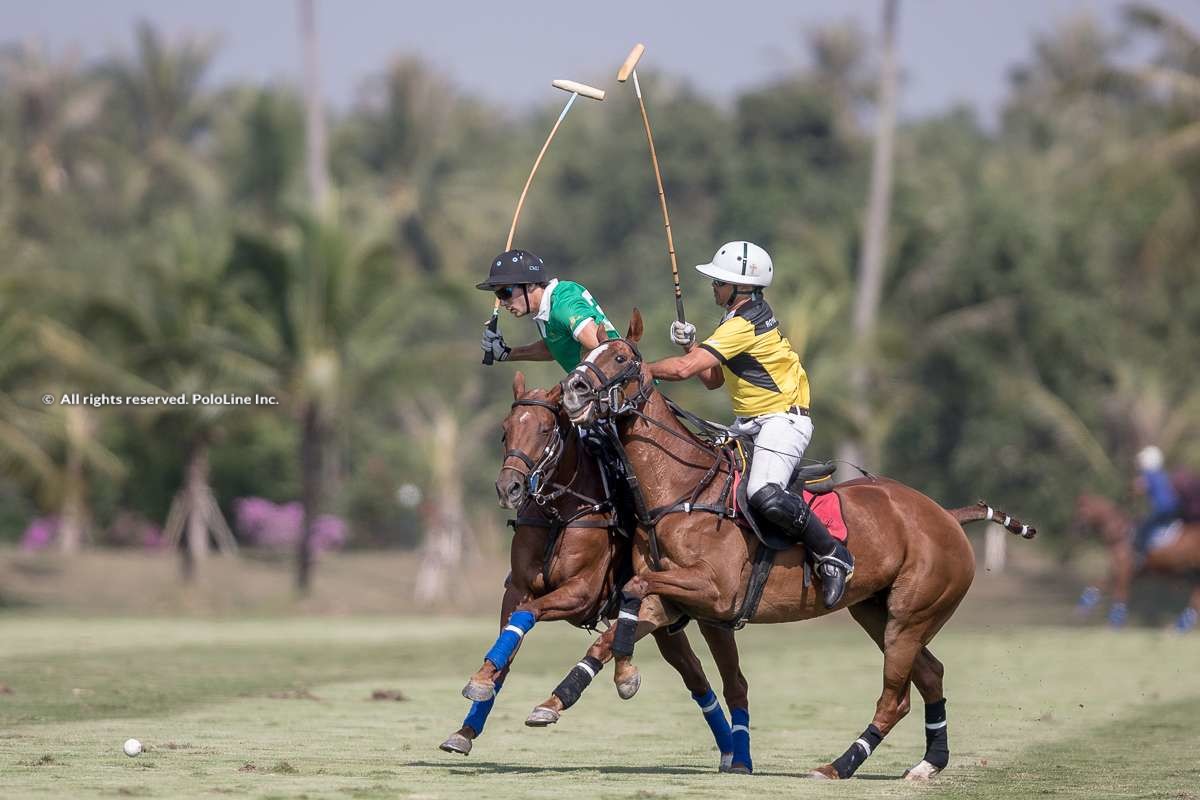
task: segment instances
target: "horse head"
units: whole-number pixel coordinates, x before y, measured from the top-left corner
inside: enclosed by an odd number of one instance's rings
[[[548,476],[554,473],[565,448],[565,438],[558,420],[562,390],[558,384],[549,390],[536,389],[526,390],[524,375],[517,371],[513,384],[514,401],[508,414],[502,424],[503,431],[502,442],[505,448],[504,459],[495,485],[501,507],[513,509],[518,508],[545,483]]]
[[[623,339],[609,339],[590,352],[587,358],[568,374],[562,383],[562,404],[571,422],[577,425],[590,425],[600,420],[615,418],[640,406],[653,388],[653,382],[645,368],[643,360],[636,344],[642,333],[641,313],[635,308],[627,337]]]

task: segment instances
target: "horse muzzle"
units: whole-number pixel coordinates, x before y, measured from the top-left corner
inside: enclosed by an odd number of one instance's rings
[[[595,392],[586,379],[581,374],[571,374],[563,382],[563,395],[562,406],[571,422],[577,425],[582,424],[589,424],[595,421],[596,407]]]
[[[523,479],[504,478],[497,481],[495,485],[500,507],[508,509],[517,509],[523,504],[526,498],[526,489]]]

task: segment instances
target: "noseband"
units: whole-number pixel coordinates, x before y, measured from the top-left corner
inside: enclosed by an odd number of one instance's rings
[[[648,387],[642,376],[642,358],[636,346],[628,340],[622,340],[633,352],[633,356],[620,370],[610,377],[594,363],[590,361],[582,361],[572,372],[580,374],[588,373],[596,379],[598,386],[590,387],[586,393],[580,393],[583,400],[597,404],[597,417],[620,416],[641,407],[649,396]],[[637,379],[638,391],[630,398],[626,398],[622,388],[623,384],[633,378]]]
[[[538,491],[544,484],[546,475],[554,471],[564,451],[565,443],[558,421],[559,404],[547,401],[530,398],[514,400],[510,408],[514,409],[519,406],[535,406],[549,409],[554,416],[553,435],[545,446],[537,461],[520,449],[506,449],[501,470],[511,470],[519,475],[530,493],[535,499],[539,496]],[[507,463],[509,458],[515,458],[524,463],[527,469],[523,471]]]

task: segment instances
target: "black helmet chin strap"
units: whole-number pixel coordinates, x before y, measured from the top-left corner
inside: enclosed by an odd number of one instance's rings
[[[727,309],[731,308],[736,302],[738,297],[744,295],[752,298],[756,296],[761,299],[762,291],[760,287],[750,287],[750,291],[744,291],[739,289],[738,285],[734,285],[734,289],[725,305]]]

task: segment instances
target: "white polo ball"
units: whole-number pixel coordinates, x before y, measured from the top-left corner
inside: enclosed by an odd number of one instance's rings
[[[123,747],[125,754],[130,757],[134,757],[140,754],[143,749],[141,742],[133,737],[125,741]]]

